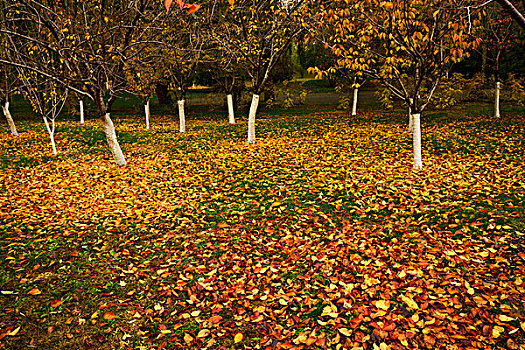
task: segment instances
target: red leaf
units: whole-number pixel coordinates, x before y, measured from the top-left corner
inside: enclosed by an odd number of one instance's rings
[[[188,10],[188,14],[191,14],[197,11],[198,11],[201,6],[199,5],[191,4]]]
[[[56,307],[60,306],[63,302],[62,300],[55,300],[51,302],[51,307],[55,308]]]

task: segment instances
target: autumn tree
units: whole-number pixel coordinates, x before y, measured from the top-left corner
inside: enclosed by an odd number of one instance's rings
[[[483,41],[482,60],[485,62],[489,60],[491,61],[494,74],[494,87],[495,91],[494,96],[494,118],[500,118],[500,94],[502,82],[500,73],[502,60],[506,50],[517,40],[515,28],[515,23],[510,16],[506,15],[505,11],[498,6],[489,6],[483,9],[484,16],[482,21],[483,25],[480,29],[484,42]]]
[[[471,36],[478,19],[466,10],[457,7],[456,3],[445,1],[411,1],[403,0],[395,1],[363,0],[350,3],[342,0],[331,2],[323,8],[323,16],[319,22],[333,30],[332,35],[334,53],[338,56],[340,65],[365,74],[379,81],[390,91],[393,96],[403,101],[411,111],[414,156],[413,163],[414,169],[422,168],[420,116],[428,105],[440,81],[450,70],[454,64],[468,55],[468,49],[480,42]]]
[[[212,5],[215,9],[213,16],[218,25],[214,26],[212,34],[216,41],[229,53],[239,61],[244,61],[246,65],[246,71],[251,80],[252,100],[249,113],[248,128],[248,143],[255,143],[255,118],[259,103],[260,96],[269,80],[270,74],[295,38],[303,32],[304,28],[302,24],[306,1],[300,0],[293,1],[271,0],[258,1],[254,0],[238,0],[236,1],[229,1],[229,5],[224,5],[219,1],[213,1]]]
[[[127,64],[141,49],[151,45],[150,36],[161,13],[161,4],[154,0],[106,0],[84,1],[65,0],[59,3],[53,0],[16,0],[6,7],[7,19],[16,24],[16,30],[0,29],[3,34],[27,44],[36,43],[53,53],[54,58],[64,64],[64,69],[59,71],[40,65],[42,60],[36,60],[26,63],[9,60],[3,62],[36,72],[64,86],[82,96],[89,98],[95,103],[110,150],[117,165],[125,165],[126,161],[117,139],[115,128],[110,116],[113,102],[126,88],[125,70],[130,68]]]

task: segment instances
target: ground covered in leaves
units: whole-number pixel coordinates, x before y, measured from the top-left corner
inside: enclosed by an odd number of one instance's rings
[[[411,142],[403,117],[371,115],[351,118],[344,114],[323,113],[301,117],[283,116],[259,119],[257,144],[246,146],[246,124],[228,125],[225,121],[189,120],[188,134],[179,135],[177,120],[155,116],[152,130],[146,131],[137,116],[115,118],[128,166],[113,166],[99,125],[94,120],[82,126],[72,121],[59,122],[57,134],[59,157],[52,157],[44,127],[37,122],[20,123],[21,136],[12,138],[4,127],[0,136],[0,349],[181,349],[332,349],[360,347],[368,349],[433,348],[461,349],[488,348],[525,348],[525,175],[525,119],[516,116],[497,121],[482,117],[428,116],[423,122],[424,170],[411,170]]]

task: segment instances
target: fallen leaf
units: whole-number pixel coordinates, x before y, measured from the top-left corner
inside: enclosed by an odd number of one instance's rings
[[[112,320],[116,318],[116,315],[114,313],[110,312],[106,312],[103,316],[104,319],[107,320]]]
[[[244,337],[242,333],[237,333],[234,338],[234,343],[238,343],[242,341]]]

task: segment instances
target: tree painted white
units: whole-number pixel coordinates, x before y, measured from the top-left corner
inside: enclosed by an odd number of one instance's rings
[[[80,124],[84,124],[85,120],[84,119],[84,109],[83,100],[79,100],[80,112]]]
[[[413,154],[414,152],[413,167],[415,169],[422,169],[423,165],[422,163],[421,146],[421,136],[420,117],[420,113],[415,113],[411,115],[413,119]]]
[[[411,98],[409,99],[409,103],[408,110],[409,118],[408,129],[407,127],[408,132],[413,132],[413,117],[412,113],[411,104],[413,103],[413,99]]]
[[[234,109],[233,101],[233,97],[232,94],[227,94],[228,115],[230,124],[235,124]]]
[[[5,116],[9,126],[11,132],[13,136],[18,136],[18,133],[13,119],[12,118],[9,108],[9,103],[10,102],[6,101],[2,108],[4,115]]]
[[[259,103],[260,96],[256,94],[253,94],[253,96],[249,113],[248,126],[248,144],[254,144],[255,142],[255,119]]]
[[[150,102],[149,99],[145,105],[144,104],[145,111],[146,129],[150,130]]]
[[[55,120],[53,119],[51,119],[51,126],[50,126],[47,118],[45,117],[43,117],[44,123],[49,134],[52,147],[53,154],[56,155],[57,155],[57,151],[54,137],[55,129]]]
[[[114,125],[110,117],[110,113],[106,113],[102,119],[102,125],[107,139],[108,145],[113,156],[114,160],[116,164],[122,166],[127,164],[125,158],[118,142],[116,134]]]
[[[357,115],[357,111],[358,93],[359,88],[354,88],[353,93],[353,101],[352,112],[352,116],[356,116]]]
[[[494,118],[500,118],[500,96],[501,86],[501,82],[497,81],[499,82],[496,82],[495,93],[494,116]]]
[[[178,103],[178,107],[180,126],[180,133],[185,133],[186,131],[186,124],[184,107],[185,103],[185,100],[179,100]]]

